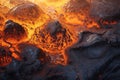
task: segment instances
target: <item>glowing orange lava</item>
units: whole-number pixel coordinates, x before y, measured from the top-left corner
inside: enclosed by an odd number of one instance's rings
[[[20,42],[26,42],[34,44],[38,47],[40,48],[51,56],[51,61],[57,64],[67,64],[67,55],[65,55],[65,50],[76,42],[79,31],[74,29],[75,26],[79,27],[94,28],[92,27],[99,28],[99,24],[93,19],[90,17],[89,12],[89,7],[90,0],[85,1],[85,2],[81,0],[81,2],[77,2],[77,0],[14,0],[1,0],[0,3],[0,9],[1,7],[0,16],[0,45],[3,46],[8,46],[13,54],[12,55],[13,57],[19,59],[17,60],[21,60],[21,58],[17,55],[16,54],[14,49],[12,48],[16,48],[17,51],[17,49],[16,45],[18,45],[17,40],[15,44],[14,45],[11,41],[15,42],[14,41],[14,40],[9,41],[9,43],[6,42],[3,35],[2,35],[4,32],[5,22],[8,20],[12,20],[17,23],[23,26],[27,34],[27,38],[26,40]],[[60,27],[55,27],[55,33],[53,34],[50,33],[48,27],[48,32],[46,28],[47,24],[49,26],[53,21],[58,21],[59,23],[60,24],[55,23],[53,24],[60,25]],[[11,30],[12,32],[16,32],[16,35],[20,31]],[[14,36],[16,38],[15,34],[13,33],[11,37]],[[111,22],[111,24],[115,24],[117,22]],[[49,27],[52,29],[53,27],[54,29],[54,25]],[[109,24],[108,22],[104,22],[104,24]],[[82,7],[78,4],[79,3],[81,3]],[[77,8],[73,8],[76,7],[77,5]],[[61,28],[60,29],[60,30],[57,29]]]

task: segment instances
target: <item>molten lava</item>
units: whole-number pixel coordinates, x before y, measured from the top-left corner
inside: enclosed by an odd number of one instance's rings
[[[90,0],[11,0],[5,1],[7,0],[1,0],[0,3],[0,9],[1,7],[0,16],[0,49],[1,49],[1,46],[5,46],[12,52],[12,56],[15,58],[21,59],[18,53],[19,53],[19,49],[18,49],[17,45],[24,42],[36,45],[39,48],[43,50],[46,54],[50,56],[51,60],[51,62],[55,63],[66,64],[67,62],[67,57],[65,54],[65,50],[76,42],[78,34],[81,30],[79,32],[79,28],[83,27],[88,28],[100,28],[99,23],[89,15],[90,9]],[[108,22],[102,22],[105,24],[117,24],[114,21],[110,23]],[[4,55],[2,51],[0,50],[0,58],[1,57]],[[1,58],[1,59],[3,63],[6,59]],[[5,64],[0,63],[0,66]],[[7,22],[5,21],[10,20]],[[81,5],[78,4],[81,3]],[[77,26],[77,28],[74,27]],[[7,54],[7,52],[4,53]],[[6,62],[5,65],[7,64]]]
[[[14,7],[11,9],[10,10],[7,14],[7,19],[13,20],[13,21],[17,22],[22,25],[28,29],[28,36],[29,40],[30,38],[34,32],[35,28],[36,28],[41,25],[42,25],[47,22],[48,19],[49,21],[49,16],[46,15],[41,9],[40,7],[35,4],[31,3],[25,3]]]
[[[71,45],[71,44],[73,40],[72,41],[72,36],[69,31],[69,30],[66,29],[62,27],[60,23],[56,21],[55,22],[51,22],[46,25],[47,26],[40,28],[42,27],[37,28],[34,34],[34,37],[33,35],[31,39],[33,40],[30,42],[34,42],[34,43],[39,45],[41,48],[46,49],[44,50],[49,52],[50,50],[50,53],[55,53],[59,52],[64,49],[68,46]]]
[[[69,30],[69,29],[64,28],[63,25],[62,25],[57,21],[51,21],[42,27],[40,27],[36,28],[35,32],[30,41],[30,43],[32,43],[38,45],[40,48],[49,53],[54,55],[58,54],[56,55],[60,54],[64,54],[65,49],[74,43],[75,40],[74,39],[72,35],[73,35]],[[64,58],[66,57],[64,56],[60,56]]]

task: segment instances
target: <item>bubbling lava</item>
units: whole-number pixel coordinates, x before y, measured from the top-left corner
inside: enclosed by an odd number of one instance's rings
[[[57,64],[59,63],[62,64],[67,64],[67,55],[65,55],[65,53],[66,49],[72,45],[77,41],[78,33],[79,33],[78,28],[84,27],[89,28],[100,28],[99,24],[89,15],[90,5],[90,0],[14,0],[16,1],[12,0],[5,1],[7,0],[1,0],[0,3],[0,9],[1,7],[0,16],[0,46],[6,46],[11,50],[12,54],[12,56],[16,58],[16,57],[20,56],[14,53],[16,49],[17,50],[19,51],[16,45],[19,45],[20,42],[25,42],[36,45],[36,46],[40,48],[47,53],[51,57],[51,61]],[[10,22],[4,23],[8,20],[10,20]],[[74,28],[76,27],[73,27],[77,25],[77,29]],[[2,56],[2,52],[0,52],[1,57]],[[104,23],[108,24],[107,22]],[[79,4],[80,2],[81,4],[81,5]],[[2,63],[0,64],[1,66],[2,64]]]

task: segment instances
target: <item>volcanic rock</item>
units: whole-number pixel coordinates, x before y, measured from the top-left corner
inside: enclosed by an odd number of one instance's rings
[[[33,37],[32,37],[30,42],[32,42],[39,46],[43,49],[47,51],[48,52],[57,53],[58,51],[58,53],[62,50],[64,49],[72,43],[72,38],[69,30],[64,28],[58,21],[52,21],[48,23],[44,26],[43,27],[39,27],[36,29],[34,34]]]
[[[25,33],[27,33],[24,27],[23,27],[19,24],[15,22],[11,21],[13,20],[8,20],[5,25],[4,30],[3,32],[5,41],[12,43],[17,43],[22,41],[26,39],[27,38],[27,34]],[[19,37],[18,38],[18,36],[19,36]]]
[[[47,32],[51,35],[53,35],[60,31],[61,31],[62,27],[62,25],[57,21],[53,22],[51,22],[47,24],[46,28]],[[54,27],[53,28],[53,26],[54,26]],[[64,31],[64,30],[63,29],[63,31]]]
[[[107,30],[104,34],[100,35],[95,33],[87,32],[86,31],[82,33],[81,32],[82,38],[80,35],[80,39],[77,44],[76,44],[68,50],[68,52],[67,52],[69,57],[68,60],[69,63],[75,67],[75,69],[79,74],[79,76],[80,80],[97,80],[101,79],[105,80],[109,79],[114,80],[114,77],[116,80],[120,78],[118,75],[120,70],[119,71],[120,62],[119,64],[120,58],[120,53],[119,55],[120,49],[120,40],[119,42],[120,35],[119,33],[115,33],[119,31],[119,26],[117,26]],[[85,46],[83,44],[84,42]],[[110,72],[109,70],[110,68]],[[116,71],[117,69],[117,73]],[[75,46],[76,45],[76,48]]]
[[[15,60],[16,59],[12,59],[12,61],[9,65],[2,67],[0,67],[0,70],[2,70],[2,72],[0,72],[0,79],[5,80],[9,80],[7,79],[12,80],[21,80],[21,78],[19,74],[19,71],[21,64],[20,62]]]
[[[35,46],[27,43],[23,43],[19,45],[18,46],[20,51],[23,58],[23,60],[18,72],[16,76],[15,73],[13,77],[18,76],[17,80],[21,79],[26,80],[67,80],[119,80],[120,78],[119,71],[120,73],[120,44],[119,37],[120,39],[119,25],[110,29],[105,30],[105,32],[101,34],[95,33],[94,32],[84,31],[80,33],[79,39],[77,43],[67,49],[66,52],[65,52],[68,58],[68,62],[67,65],[57,65],[49,63],[45,64],[42,68],[40,61],[37,64],[38,59],[37,56],[37,52],[39,55],[39,49]],[[8,76],[8,74],[0,74],[0,79],[2,75],[3,80],[4,79],[3,76]],[[117,36],[112,40],[112,36]],[[113,44],[118,44],[116,45]],[[13,78],[12,80],[14,80]]]
[[[41,69],[41,67],[42,67],[45,62],[46,64],[46,60],[47,58],[45,54],[42,50],[38,48],[34,45],[26,43],[22,43],[18,45],[18,49],[19,49],[21,53],[20,54],[22,58],[22,72],[27,73],[32,73],[34,71],[38,71],[36,70]]]
[[[2,66],[6,66],[10,64],[12,62],[12,58],[11,53],[7,47],[0,46],[0,68]]]
[[[43,80],[44,80],[45,77],[45,80],[57,80],[55,79],[62,80],[109,80],[107,79],[114,80],[119,80],[120,76],[119,77],[120,67],[119,69],[120,63],[120,53],[119,55],[120,50],[120,46],[119,41],[113,41],[113,43],[109,43],[109,39],[113,36],[118,35],[116,36],[120,36],[118,27],[115,27],[111,29],[107,29],[105,33],[101,34],[98,34],[93,32],[83,31],[84,32],[80,33],[80,37],[77,43],[66,50],[66,54],[68,57],[68,63],[66,66],[62,66],[58,65],[57,66],[53,65],[44,67],[42,72],[41,73],[46,72],[46,74],[44,73],[44,75]],[[117,43],[117,45],[115,46],[111,45],[114,44]],[[120,38],[118,37],[114,38],[116,39]],[[109,33],[111,35],[106,35]],[[84,42],[84,46],[83,44]]]
[[[116,20],[120,19],[120,14],[119,16],[120,12],[120,4],[119,6],[120,2],[119,0],[114,1],[112,0],[91,0],[91,4],[90,2],[91,8],[91,15],[97,18],[101,18],[105,20],[110,20],[108,21],[113,20],[111,21]]]
[[[82,47],[80,46],[85,47],[95,44],[93,43],[96,43],[102,41],[102,37],[99,36],[99,34],[94,34],[88,31],[84,31],[80,33],[79,36],[79,40],[77,44],[76,42],[76,47]],[[79,43],[80,43],[80,44],[79,45]]]
[[[14,20],[18,22],[20,22],[24,24],[35,24],[36,20],[37,22],[39,18],[41,22],[45,20],[43,19],[47,20],[46,19],[47,14],[46,16],[45,13],[41,10],[43,9],[38,8],[40,7],[33,3],[23,3],[25,4],[21,4],[14,7],[8,12],[7,17],[9,19]]]

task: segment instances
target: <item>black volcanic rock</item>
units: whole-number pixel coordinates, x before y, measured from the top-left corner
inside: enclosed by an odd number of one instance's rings
[[[62,25],[58,22],[60,21],[55,21],[48,23],[46,27],[45,25],[47,31],[51,36],[54,35],[58,32],[62,31]]]
[[[21,52],[20,55],[22,59],[20,69],[19,67],[19,72],[21,79],[26,80],[31,79],[29,80],[33,80],[32,79],[34,76],[33,75],[40,71],[41,71],[41,70],[46,62],[47,59],[45,58],[47,58],[44,52],[40,49],[34,45],[32,44],[26,43],[22,43],[18,45],[18,48],[20,51]]]
[[[9,47],[1,46],[0,47],[0,67],[3,67],[9,65],[12,61],[12,54],[8,48]]]
[[[91,8],[91,15],[97,18],[101,18],[105,20],[111,21],[112,19],[112,21],[115,20],[120,20],[120,14],[119,16],[120,12],[120,4],[119,6],[120,2],[119,0],[114,0],[116,1],[112,0],[91,0],[91,4],[90,2]]]
[[[87,31],[81,33],[80,40],[74,46],[69,49],[68,50],[68,57],[69,55],[68,61],[70,64],[70,65],[74,66],[76,70],[79,74],[80,78],[80,80],[119,80],[120,78],[119,71],[120,73],[120,40],[119,42],[120,37],[119,30],[119,26],[117,26],[110,29],[106,29],[108,30],[106,32],[102,34],[98,34],[89,32],[85,32]]]
[[[42,64],[46,62],[46,56],[44,52],[36,46],[32,44],[26,43],[22,43],[18,45],[18,48],[20,51],[21,52],[20,55],[21,56],[23,61],[22,60],[23,64],[28,65],[29,65],[29,66],[33,64],[34,65],[35,64],[36,65],[40,65],[38,67],[42,65]],[[40,61],[41,59],[42,57],[42,61]],[[37,67],[36,68],[37,70]]]
[[[4,35],[4,39],[8,42],[13,43],[17,43],[23,41],[25,39],[26,39],[27,36],[25,28],[21,25],[17,23],[12,21],[13,20],[8,20],[5,25],[3,32]],[[18,38],[18,36],[19,36],[19,37]]]

